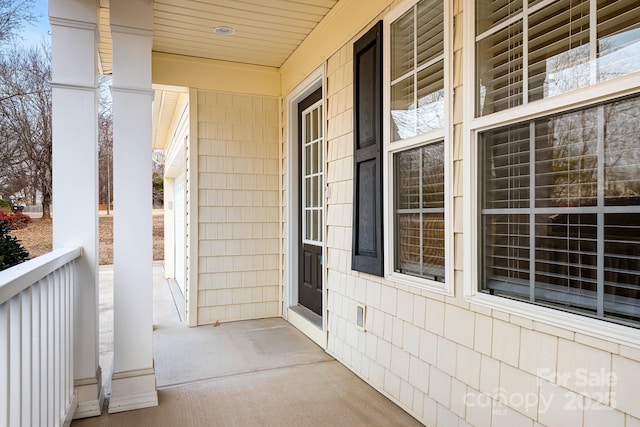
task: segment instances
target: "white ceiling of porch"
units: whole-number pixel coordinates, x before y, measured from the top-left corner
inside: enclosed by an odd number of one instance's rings
[[[281,66],[284,62],[313,29],[336,4],[339,0],[154,0],[154,34],[153,51],[243,63],[276,67]],[[101,9],[100,18],[100,71],[104,74],[111,74],[111,37],[109,27],[108,0],[100,0]],[[222,36],[215,34],[212,29],[217,26],[231,26],[238,32],[231,36]]]

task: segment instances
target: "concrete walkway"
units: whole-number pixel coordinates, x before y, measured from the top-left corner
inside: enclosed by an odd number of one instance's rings
[[[159,401],[158,407],[110,415],[104,411],[102,417],[73,421],[72,426],[278,426],[417,426],[421,424],[364,382],[281,318],[225,323],[218,326],[187,327],[174,297],[181,298],[175,286],[163,279],[162,263],[155,263],[154,268],[154,355]],[[100,319],[100,363],[106,373],[111,370],[113,342],[112,270],[101,266]]]

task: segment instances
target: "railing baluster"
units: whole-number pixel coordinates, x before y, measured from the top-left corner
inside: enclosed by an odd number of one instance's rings
[[[61,413],[65,415],[68,404],[67,375],[67,365],[66,363],[68,350],[67,345],[68,336],[66,332],[67,328],[66,303],[66,285],[68,278],[67,271],[69,266],[65,266],[59,270],[61,271],[60,289],[61,296],[60,303],[60,315],[61,323],[60,327],[61,341],[61,356],[62,356],[60,365],[61,367],[60,383],[61,395]]]
[[[41,425],[40,416],[40,384],[41,372],[40,357],[42,349],[41,344],[41,325],[40,321],[41,303],[41,283],[39,282],[32,286],[32,308],[31,312],[32,320],[32,357],[31,362],[33,383],[31,389],[31,411],[32,425],[35,426]]]
[[[9,320],[8,305],[6,304],[0,304],[0,425],[8,425],[9,421],[9,372],[10,368],[9,361],[9,335],[10,329]]]
[[[47,345],[46,349],[47,357],[47,387],[45,397],[46,402],[47,400],[47,417],[49,425],[54,425],[55,421],[55,403],[53,399],[53,395],[55,391],[54,379],[55,373],[55,361],[54,330],[54,285],[51,275],[50,275],[45,278],[47,285]]]
[[[22,326],[21,327],[22,357],[21,388],[21,425],[32,425],[31,414],[30,400],[33,383],[31,372],[32,349],[31,342],[31,298],[32,288],[28,288],[21,293],[21,305],[20,310]]]
[[[53,378],[54,382],[53,392],[54,410],[54,419],[56,423],[60,423],[60,413],[61,415],[60,404],[61,391],[60,382],[60,360],[61,356],[60,335],[60,271],[59,269],[51,274],[52,278],[53,286],[54,334],[54,374]]]
[[[40,356],[41,360],[40,364],[41,368],[40,387],[40,402],[41,424],[42,427],[49,425],[50,421],[49,414],[48,388],[49,378],[48,372],[49,358],[49,338],[48,323],[49,317],[48,312],[49,308],[48,299],[48,294],[49,290],[47,277],[40,280],[41,286],[41,352]]]
[[[21,349],[21,335],[20,294],[9,300],[9,320],[10,324],[9,361],[10,368],[9,377],[9,426],[20,426],[21,422],[20,418],[21,414],[21,364],[22,360]]]
[[[71,405],[73,401],[73,373],[72,366],[74,349],[73,330],[74,314],[73,305],[73,287],[72,285],[74,278],[73,272],[75,267],[75,261],[71,261],[66,267],[67,277],[65,280],[66,296],[65,310],[66,328],[66,334],[67,338],[66,345],[66,369],[65,373],[66,385],[67,407]]]

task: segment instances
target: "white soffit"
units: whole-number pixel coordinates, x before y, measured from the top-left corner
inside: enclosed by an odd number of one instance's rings
[[[299,45],[336,4],[337,0],[154,0],[154,32],[153,51],[158,52],[241,63],[275,67],[280,67]],[[109,24],[108,0],[100,0],[100,71],[104,74],[111,74],[111,38]],[[214,34],[214,28],[221,26],[235,28],[235,34],[227,36]]]
[[[171,140],[171,133],[180,98],[181,92],[172,90],[162,87],[154,88],[153,111],[153,150],[166,150]]]

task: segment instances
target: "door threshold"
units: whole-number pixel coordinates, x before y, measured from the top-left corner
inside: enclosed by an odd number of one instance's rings
[[[322,317],[305,307],[299,305],[297,306],[289,307],[287,313],[287,320],[295,327],[317,344],[324,349],[326,349],[326,335],[323,330],[323,324]]]

